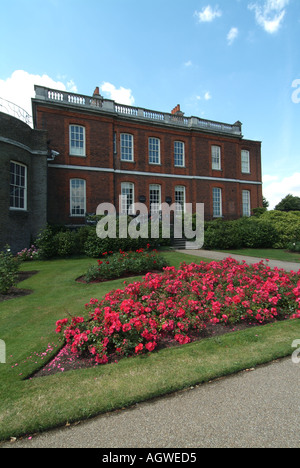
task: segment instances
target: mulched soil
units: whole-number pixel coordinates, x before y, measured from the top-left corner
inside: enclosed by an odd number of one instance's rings
[[[0,294],[0,302],[6,301],[12,299],[13,299],[31,294],[33,291],[29,289],[23,289],[16,287],[12,287],[8,292],[7,294]],[[21,271],[20,273],[19,271],[17,283],[19,283],[25,280],[38,273],[38,271],[33,271],[27,272]]]
[[[94,358],[75,355],[71,352],[68,346],[64,346],[61,350],[51,362],[30,377],[33,378],[47,376],[71,370],[84,369],[95,367],[99,365],[95,363]],[[199,341],[208,338],[216,337],[236,331],[243,330],[256,326],[261,326],[256,324],[240,324],[233,326],[228,326],[220,324],[212,325],[209,324],[205,330],[201,333],[193,336],[189,335],[191,339],[191,342]],[[165,348],[176,347],[182,346],[176,341],[169,338],[163,338],[160,342],[154,352],[158,351]],[[121,356],[113,355],[109,357],[109,363],[118,362]]]
[[[96,279],[89,282],[86,281],[86,279],[85,275],[81,276],[76,279],[76,282],[87,284],[94,284],[101,283],[118,279],[125,279],[131,277],[140,276],[144,276],[149,272],[145,272],[137,273],[129,272],[115,278],[105,279]],[[149,273],[157,273],[161,274],[163,272],[159,270],[154,270]]]

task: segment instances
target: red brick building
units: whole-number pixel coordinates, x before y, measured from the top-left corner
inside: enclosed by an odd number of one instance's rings
[[[48,144],[53,160],[48,162],[48,221],[52,223],[83,224],[86,213],[95,213],[98,205],[104,202],[112,203],[118,208],[120,194],[127,195],[128,205],[134,202],[144,202],[150,208],[151,204],[166,202],[193,203],[205,203],[205,218],[209,220],[215,218],[233,219],[250,215],[253,209],[262,205],[261,142],[243,139],[241,122],[232,125],[191,117],[185,117],[177,105],[170,114],[119,104],[101,97],[97,88],[91,97],[35,86],[36,96],[32,101],[34,128],[48,131]],[[123,211],[129,207],[122,206]]]

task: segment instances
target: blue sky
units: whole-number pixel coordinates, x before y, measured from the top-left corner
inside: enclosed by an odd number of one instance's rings
[[[264,194],[272,207],[288,193],[300,196],[300,4],[298,0],[50,0],[0,0],[1,12],[0,45],[0,97],[14,102],[30,112],[34,83],[91,95],[98,85],[103,95],[116,101],[169,113],[179,103],[185,115],[232,123],[239,120],[243,123],[243,137],[261,141],[264,183]]]

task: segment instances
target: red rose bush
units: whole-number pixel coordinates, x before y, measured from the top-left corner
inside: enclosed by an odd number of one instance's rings
[[[82,316],[58,321],[56,331],[63,334],[67,344],[74,354],[93,356],[97,364],[104,364],[113,358],[153,352],[166,337],[181,344],[189,343],[192,338],[200,334],[209,325],[231,325],[239,323],[256,324],[264,324],[289,318],[300,318],[300,271],[288,273],[277,268],[273,270],[263,262],[250,266],[245,263],[239,263],[230,257],[220,262],[193,264],[182,264],[178,270],[173,267],[166,267],[161,274],[148,273],[141,281],[126,285],[124,290],[115,290],[105,295],[102,300],[92,299],[88,303]]]

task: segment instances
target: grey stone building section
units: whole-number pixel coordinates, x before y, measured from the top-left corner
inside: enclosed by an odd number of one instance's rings
[[[6,244],[10,245],[11,249],[15,253],[26,247],[29,247],[31,242],[35,239],[39,231],[46,225],[47,219],[47,132],[42,130],[34,130],[25,123],[18,119],[4,113],[0,113],[0,247],[1,251]],[[27,167],[27,210],[14,210],[10,209],[10,162],[12,161],[23,164]]]

